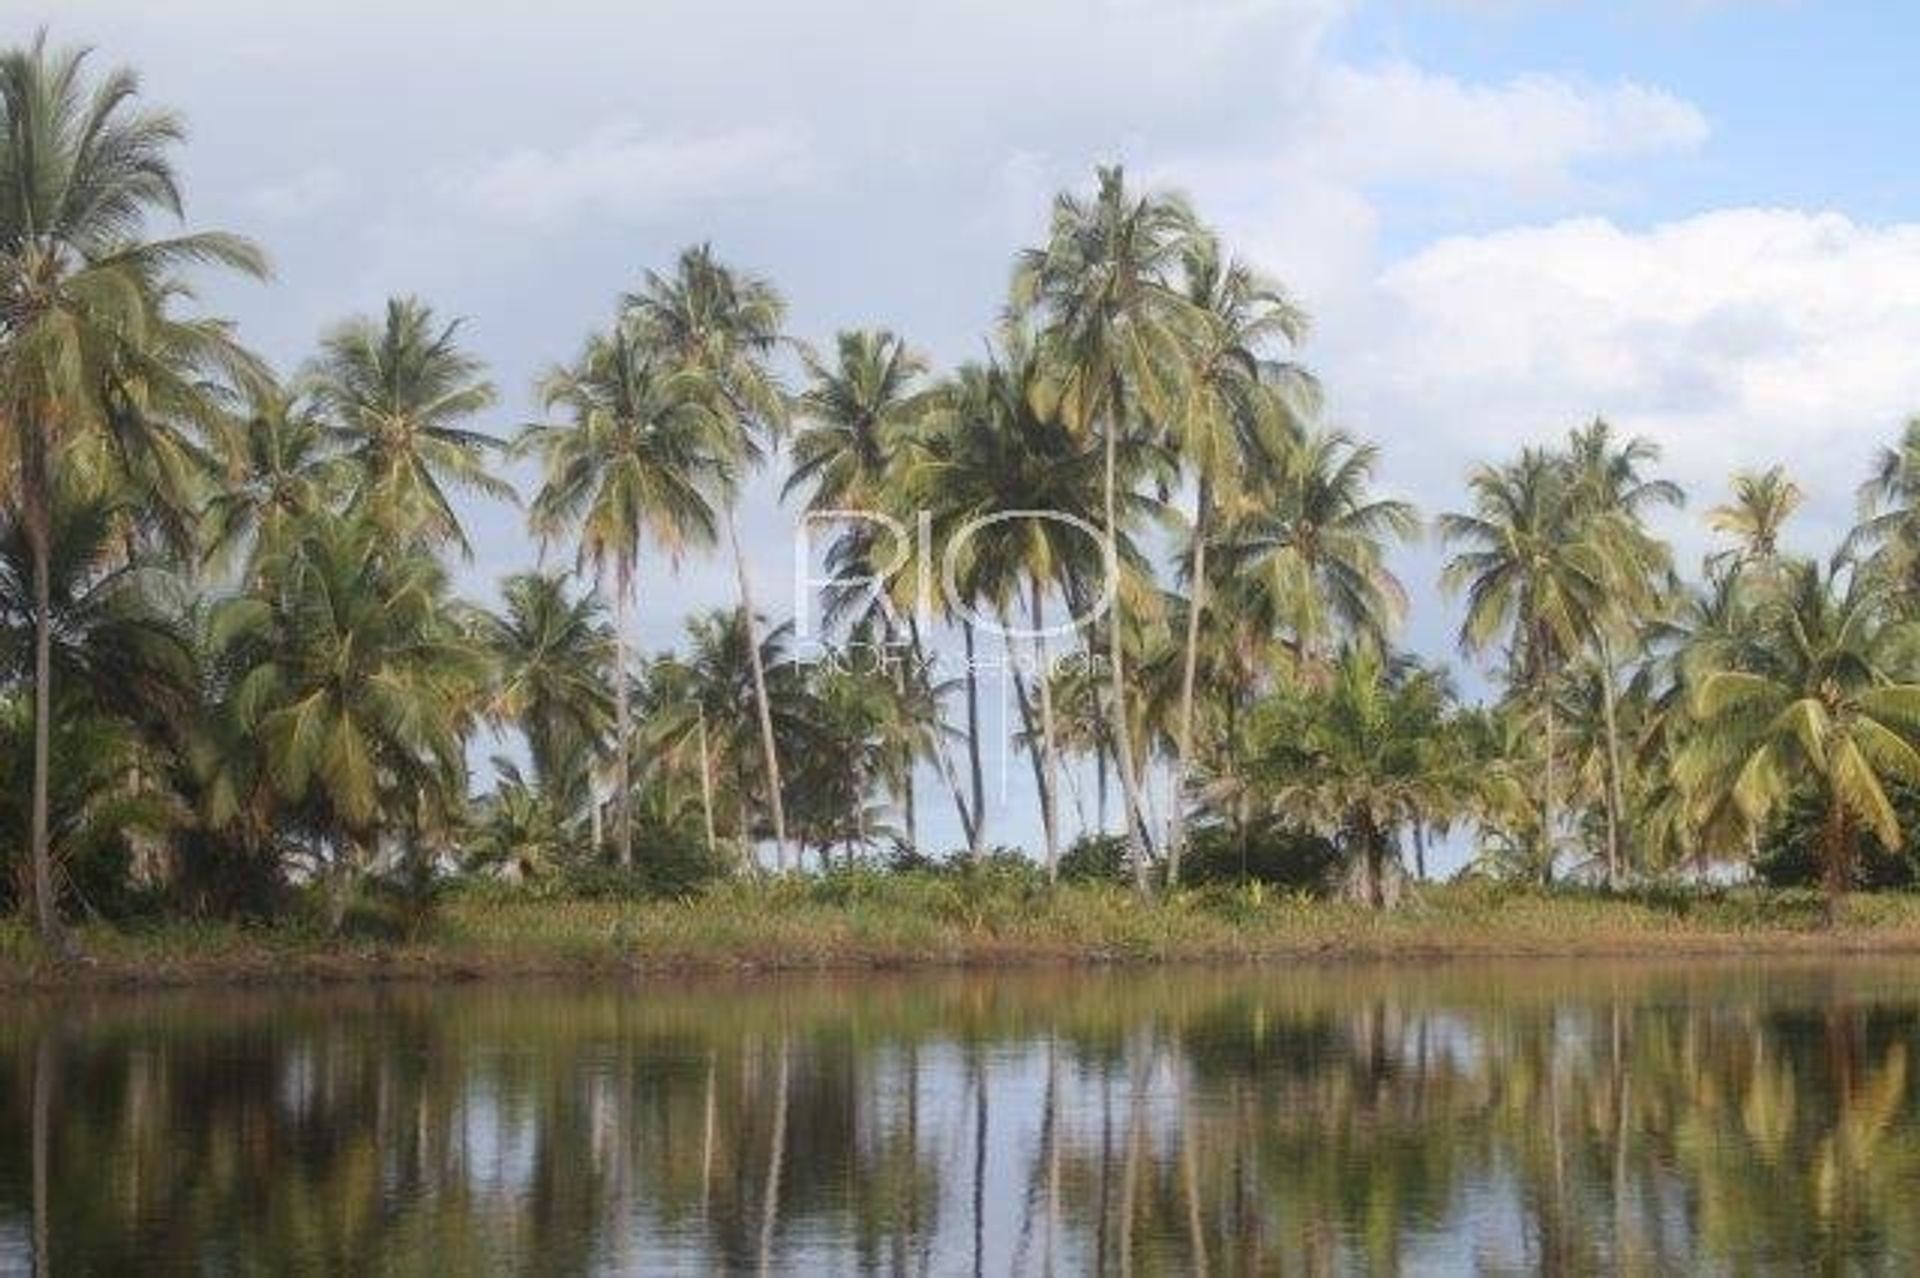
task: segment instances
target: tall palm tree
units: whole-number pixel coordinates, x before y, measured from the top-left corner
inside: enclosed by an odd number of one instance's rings
[[[1627,820],[1618,716],[1618,644],[1635,640],[1642,627],[1660,612],[1673,576],[1670,550],[1644,524],[1646,513],[1657,506],[1681,506],[1685,495],[1675,483],[1645,476],[1642,469],[1658,460],[1659,448],[1641,437],[1617,442],[1607,422],[1597,419],[1570,434],[1568,456],[1576,517],[1586,525],[1585,535],[1600,545],[1609,580],[1603,607],[1594,619],[1593,638],[1598,657],[1605,754],[1606,877],[1609,888],[1617,886],[1622,868],[1621,834]]]
[[[806,507],[810,512],[893,516],[899,504],[896,480],[901,440],[915,428],[937,396],[922,383],[928,364],[898,336],[885,330],[841,331],[832,363],[804,351],[809,384],[796,403],[803,425],[793,443],[793,465],[783,487],[783,496],[806,490]],[[878,581],[879,555],[896,556],[891,534],[870,518],[854,518],[842,523],[826,553],[831,579],[848,585],[830,587],[825,606],[827,624],[834,625],[849,608],[861,609],[853,621],[854,631],[872,641],[876,631],[893,655],[894,709],[939,709],[918,642],[918,625],[910,618],[904,628],[891,601],[892,583]],[[914,835],[914,765],[923,736],[918,726],[895,721],[895,766],[889,772],[906,814],[910,842]],[[976,824],[962,804],[962,821],[974,845]]]
[[[1192,728],[1203,619],[1207,608],[1207,546],[1212,537],[1215,501],[1235,501],[1244,471],[1268,465],[1302,433],[1301,418],[1318,394],[1312,377],[1296,366],[1272,359],[1264,349],[1274,342],[1297,343],[1305,334],[1306,314],[1278,288],[1242,262],[1223,260],[1216,241],[1203,235],[1191,241],[1183,258],[1183,289],[1193,308],[1182,401],[1171,425],[1176,450],[1195,475],[1195,505],[1190,531],[1189,593],[1174,752],[1175,779],[1168,841],[1167,880],[1177,886],[1185,840],[1185,818],[1192,772]]]
[[[1762,472],[1739,472],[1733,477],[1731,500],[1707,510],[1707,522],[1714,531],[1730,536],[1736,544],[1715,557],[1715,561],[1729,564],[1736,569],[1775,564],[1779,555],[1779,537],[1786,522],[1802,503],[1805,494],[1778,464]]]
[[[478,634],[495,667],[491,714],[496,720],[517,725],[526,738],[536,783],[547,791],[572,791],[577,788],[570,774],[584,769],[604,745],[613,698],[606,675],[612,667],[614,640],[603,605],[590,594],[573,597],[568,574],[535,571],[515,574],[502,583],[503,612],[480,614]]]
[[[635,330],[622,324],[609,334],[592,336],[574,365],[553,369],[541,380],[540,397],[547,411],[564,411],[563,423],[530,426],[516,441],[516,450],[539,457],[545,477],[531,507],[531,524],[539,537],[578,536],[578,559],[604,584],[608,566],[612,569],[614,604],[615,787],[618,852],[622,866],[632,864],[630,682],[627,649],[635,569],[644,537],[675,563],[688,546],[712,543],[717,517],[710,494],[732,474],[724,423],[700,374],[664,360]]]
[[[1440,538],[1455,551],[1442,576],[1449,590],[1466,590],[1467,613],[1458,635],[1463,650],[1478,653],[1503,640],[1513,679],[1530,690],[1543,715],[1545,756],[1540,793],[1542,878],[1552,880],[1558,818],[1555,784],[1553,685],[1565,661],[1584,646],[1605,604],[1609,575],[1602,548],[1579,534],[1565,465],[1550,453],[1529,448],[1510,465],[1477,468],[1468,479],[1474,509],[1440,516]]]
[[[195,451],[192,434],[218,417],[220,405],[208,389],[207,374],[256,374],[221,324],[178,317],[179,269],[206,264],[261,275],[265,261],[249,242],[216,232],[148,238],[147,223],[155,214],[181,215],[181,196],[170,153],[184,135],[178,117],[138,106],[139,81],[125,69],[90,78],[86,50],[51,50],[42,38],[0,55],[0,495],[17,508],[32,547],[36,621],[34,763],[28,837],[36,921],[44,937],[62,951],[70,947],[59,925],[48,859],[48,782],[52,691],[49,559],[53,500],[63,471],[84,459],[136,479],[157,505],[181,509]]]
[[[452,505],[450,490],[464,490],[501,500],[514,500],[513,487],[488,471],[489,455],[503,446],[499,440],[462,424],[495,404],[495,392],[480,362],[458,344],[460,321],[438,322],[430,307],[415,297],[390,298],[382,322],[353,318],[326,336],[305,378],[338,446],[355,469],[354,501],[398,534],[420,534],[430,543],[451,542],[470,555],[471,548]]]
[[[1193,215],[1181,199],[1161,194],[1136,195],[1127,188],[1121,168],[1100,168],[1092,200],[1064,191],[1055,198],[1047,241],[1018,255],[1012,291],[1016,311],[1036,311],[1043,321],[1042,339],[1063,418],[1082,434],[1104,439],[1103,511],[1108,583],[1120,582],[1120,438],[1142,419],[1166,423],[1177,411],[1183,330],[1191,323],[1192,308],[1177,288],[1182,256],[1199,231]],[[1122,624],[1112,624],[1108,657],[1116,763],[1129,813],[1128,836],[1134,885],[1144,895],[1149,889],[1143,801],[1128,721]]]
[[[1014,644],[1016,636],[1009,617],[1024,607],[1035,658],[1038,732],[1030,732],[1050,874],[1057,865],[1058,752],[1045,641],[1048,624],[1046,600],[1057,593],[1074,615],[1087,611],[1100,596],[1105,566],[1104,549],[1086,533],[1098,517],[1104,462],[1101,448],[1041,408],[1046,398],[1036,390],[1044,373],[1035,348],[1016,332],[1009,332],[992,363],[963,366],[926,418],[925,427],[899,457],[897,488],[910,504],[928,513],[930,532],[967,627],[974,615],[997,625],[1009,645],[1009,677],[1025,717],[1036,711]],[[1120,549],[1129,580],[1143,578],[1147,567],[1129,539]],[[982,821],[975,819],[971,847],[979,853]],[[1130,515],[1148,503],[1128,493]]]
[[[465,738],[484,685],[484,659],[449,605],[446,570],[412,543],[394,541],[386,525],[367,516],[322,514],[310,519],[292,545],[262,566],[261,590],[221,602],[213,626],[240,670],[233,701],[240,725],[257,739],[273,786],[286,803],[314,806],[334,846],[332,921],[336,929],[343,920],[352,884],[384,833],[417,840],[437,812],[449,811],[465,799]]]
[[[1758,823],[1799,789],[1814,791],[1825,810],[1820,852],[1830,925],[1849,881],[1854,834],[1864,827],[1890,851],[1901,846],[1901,826],[1886,789],[1888,781],[1920,786],[1920,680],[1916,680],[1919,633],[1892,611],[1887,586],[1868,574],[1857,575],[1844,587],[1810,563],[1789,563],[1779,592],[1766,595],[1756,608],[1757,642],[1700,680],[1694,698],[1702,729],[1691,737],[1685,768],[1693,776],[1728,794],[1750,822]]]
[[[729,426],[736,464],[731,478],[738,479],[764,454],[765,446],[783,430],[789,415],[788,395],[770,366],[784,340],[785,303],[770,282],[729,267],[714,256],[708,244],[684,249],[671,276],[648,271],[642,290],[623,297],[623,311],[650,344],[669,355],[681,368],[705,378]],[[746,652],[751,666],[777,855],[784,868],[790,858],[775,725],[759,643],[748,643]],[[737,486],[729,482],[723,507],[741,607],[749,631],[758,624],[736,518]]]
[[[806,488],[808,510],[868,510],[879,504],[897,434],[911,427],[928,403],[927,391],[919,384],[927,369],[926,361],[907,347],[903,339],[887,330],[841,331],[836,340],[836,359],[830,365],[809,352],[803,357],[810,383],[797,400],[798,412],[807,424],[794,436],[792,466],[782,492],[788,496]]]

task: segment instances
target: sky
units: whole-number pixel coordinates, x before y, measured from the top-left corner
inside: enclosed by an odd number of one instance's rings
[[[1825,551],[1849,522],[1868,461],[1920,404],[1920,166],[1913,163],[1915,17],[1881,4],[1654,0],[885,0],[470,3],[12,0],[0,12],[0,41],[27,39],[37,27],[140,70],[149,99],[185,113],[192,138],[182,156],[191,224],[251,234],[274,258],[272,285],[209,280],[202,298],[283,368],[297,367],[327,326],[408,292],[457,317],[502,390],[494,429],[506,434],[535,415],[532,380],[610,318],[616,297],[693,241],[774,280],[788,297],[794,333],[818,345],[846,326],[892,327],[942,366],[977,355],[1004,301],[1011,253],[1039,238],[1054,191],[1088,184],[1095,163],[1123,162],[1140,182],[1182,190],[1236,253],[1283,281],[1314,319],[1299,355],[1324,381],[1327,420],[1383,446],[1382,486],[1431,513],[1461,505],[1466,470],[1599,416],[1656,442],[1691,501],[1664,526],[1689,561],[1709,545],[1703,519],[1733,470],[1786,462],[1810,495],[1792,542]],[[649,649],[671,644],[683,613],[732,598],[723,561],[644,565],[638,631]],[[793,514],[769,479],[751,491],[743,513],[759,603],[791,612]],[[1413,603],[1406,642],[1433,656],[1452,655],[1457,611],[1436,587],[1439,551],[1426,545],[1398,557]],[[516,510],[474,505],[472,589],[536,560]],[[1011,766],[1000,838],[1031,841],[1021,766]]]

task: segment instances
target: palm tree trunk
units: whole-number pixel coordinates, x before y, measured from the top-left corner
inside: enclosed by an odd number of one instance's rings
[[[329,908],[330,933],[337,936],[342,930],[351,900],[354,875],[362,859],[361,846],[356,836],[341,839]]]
[[[710,861],[717,864],[718,860],[710,747],[704,708],[697,709],[697,730],[701,775],[702,809],[706,847]]]
[[[1116,414],[1105,433],[1103,488],[1105,564],[1108,588],[1112,593],[1108,622],[1109,638],[1111,713],[1113,727],[1115,764],[1119,772],[1128,821],[1126,826],[1134,888],[1143,897],[1151,894],[1147,862],[1148,848],[1142,832],[1139,784],[1135,774],[1125,685],[1118,545],[1117,443],[1120,426]]]
[[[900,798],[902,805],[907,845],[909,850],[917,853],[919,849],[917,806],[913,775],[914,761],[910,756],[906,762],[905,773],[900,785]]]
[[[616,721],[615,761],[616,845],[619,866],[630,870],[633,864],[631,805],[631,724],[628,637],[632,590],[633,564],[623,552],[616,560],[615,609],[615,670],[614,674]]]
[[[1607,856],[1607,886],[1611,891],[1619,886],[1622,865],[1620,827],[1625,814],[1617,717],[1614,661],[1610,639],[1602,632],[1599,641],[1602,664],[1604,723],[1607,742],[1608,766],[1606,816]]]
[[[50,653],[51,633],[50,572],[51,506],[43,460],[26,482],[26,527],[32,561],[34,606],[34,694],[33,761],[30,826],[30,853],[36,921],[43,943],[58,955],[66,955],[67,939],[59,919],[53,886],[50,841],[50,735],[52,683]],[[30,457],[39,458],[38,449],[29,447]]]
[[[1099,835],[1106,836],[1109,824],[1109,776],[1108,753],[1104,740],[1095,741],[1096,769],[1096,820]]]
[[[975,639],[975,633],[971,622],[963,619],[961,625],[965,650],[966,667],[965,680],[967,708],[967,740],[973,818],[968,850],[973,860],[979,861],[983,854],[985,816],[981,737],[981,725]]]
[[[1186,797],[1191,777],[1192,718],[1201,624],[1205,598],[1206,547],[1211,499],[1210,482],[1203,474],[1197,486],[1190,595],[1180,697],[1174,788],[1168,844],[1167,882],[1170,889],[1178,885],[1186,835]]]
[[[1551,669],[1543,680],[1544,700],[1544,735],[1545,755],[1543,771],[1542,816],[1542,864],[1540,868],[1542,887],[1551,887],[1553,883],[1557,818],[1555,786],[1555,721]]]
[[[1045,858],[1051,880],[1058,858],[1057,832],[1054,823],[1053,779],[1050,774],[1040,725],[1036,721],[1034,698],[1019,667],[1018,655],[1011,628],[1002,611],[1001,626],[1012,683],[1041,809]]]
[[[1830,930],[1837,925],[1842,901],[1848,887],[1850,839],[1846,812],[1837,799],[1830,802],[1823,833],[1822,848],[1825,926]]]
[[[789,868],[790,852],[787,835],[780,768],[763,663],[758,641],[748,574],[738,533],[735,511],[729,506],[727,512],[727,524],[746,636],[767,779],[769,809],[773,825],[779,866],[783,871]]]
[[[968,806],[947,746],[943,709],[936,699],[934,705],[935,719],[932,751],[937,768],[953,799],[967,845],[972,850],[976,840],[976,822]],[[907,620],[914,676],[924,678],[928,666],[924,647],[916,620],[910,614]]]
[[[1058,868],[1057,827],[1058,814],[1057,795],[1060,770],[1052,700],[1048,650],[1043,632],[1045,628],[1044,589],[1042,582],[1036,578],[1031,587],[1031,609],[1035,633],[1034,640],[1037,662],[1042,732],[1042,747],[1045,764],[1045,781],[1043,791],[1043,818],[1047,839],[1047,875],[1050,883],[1057,880]]]

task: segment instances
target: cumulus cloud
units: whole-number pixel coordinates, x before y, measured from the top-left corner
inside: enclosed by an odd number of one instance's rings
[[[1387,318],[1349,371],[1350,400],[1390,434],[1402,474],[1442,476],[1426,485],[1444,493],[1470,458],[1495,458],[1600,414],[1663,445],[1669,468],[1694,492],[1696,509],[1719,499],[1731,470],[1785,461],[1811,493],[1803,544],[1825,546],[1850,517],[1853,491],[1871,454],[1920,403],[1920,225],[1863,226],[1838,213],[1740,207],[1710,212],[1634,231],[1604,219],[1584,218],[1444,240],[1391,265],[1379,278]],[[1674,528],[1691,549],[1703,540],[1697,513]]]
[[[1492,178],[1528,183],[1564,180],[1572,166],[1589,161],[1628,158],[1698,146],[1708,136],[1707,120],[1696,107],[1670,93],[1631,82],[1595,86],[1543,74],[1522,76],[1497,85],[1468,83],[1402,62],[1374,68],[1332,67],[1315,96],[1301,150],[1305,160],[1355,181],[1421,181]]]
[[[556,149],[521,148],[472,169],[442,173],[441,190],[490,217],[519,222],[550,224],[590,214],[650,215],[701,201],[771,193],[803,185],[818,171],[813,152],[803,132],[788,126],[759,126],[706,135],[666,135],[650,133],[637,123],[624,121],[600,127],[576,143]]]

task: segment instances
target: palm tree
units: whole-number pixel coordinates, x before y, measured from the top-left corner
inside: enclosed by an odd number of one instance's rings
[[[1040,412],[1042,367],[1032,344],[1010,331],[992,364],[963,366],[927,414],[923,429],[899,455],[896,486],[905,501],[928,514],[930,532],[968,630],[978,609],[995,622],[1009,646],[1009,675],[1024,718],[1037,711],[1013,645],[1016,635],[1009,616],[1024,605],[1040,677],[1036,680],[1038,731],[1029,731],[1050,875],[1057,865],[1058,749],[1046,650],[1046,599],[1057,591],[1075,615],[1088,611],[1100,597],[1105,564],[1103,547],[1087,535],[1097,517],[1104,462],[1100,449],[1057,417]],[[1121,553],[1130,580],[1145,576],[1145,563],[1128,540]],[[971,850],[981,854],[983,822],[976,783],[976,817],[969,829]],[[977,716],[970,716],[970,753],[978,759]],[[1129,492],[1129,514],[1148,505]]]
[[[808,707],[805,669],[788,655],[787,639],[791,626],[778,626],[757,642],[742,610],[716,610],[687,621],[688,652],[683,660],[690,692],[704,721],[714,769],[730,779],[729,791],[736,808],[735,826],[742,843],[750,848],[756,832],[749,805],[757,793],[769,822],[775,809],[771,789],[776,780],[765,769],[766,756],[753,712],[765,688],[777,747],[791,748],[805,744]],[[764,684],[756,684],[753,674],[756,662],[765,675]]]
[[[363,515],[312,517],[291,546],[262,566],[260,591],[221,602],[213,625],[240,670],[233,697],[238,722],[258,740],[274,789],[289,804],[313,806],[333,845],[335,885],[330,916],[336,930],[343,920],[354,878],[386,832],[414,838],[465,799],[465,737],[484,685],[484,660],[449,608],[445,569],[410,543],[394,541],[384,523]]]
[[[1203,619],[1207,605],[1207,551],[1217,498],[1232,504],[1239,494],[1239,476],[1285,452],[1301,434],[1300,416],[1318,395],[1312,377],[1296,366],[1272,360],[1262,349],[1272,342],[1298,343],[1305,334],[1306,316],[1278,287],[1241,262],[1225,261],[1211,236],[1192,240],[1183,259],[1185,295],[1194,308],[1183,400],[1171,424],[1175,448],[1195,473],[1195,506],[1190,532],[1189,594],[1174,752],[1175,778],[1168,842],[1167,880],[1177,886],[1185,840],[1185,817],[1192,772],[1192,728]]]
[[[1249,579],[1253,588],[1240,597],[1270,631],[1290,632],[1300,661],[1311,671],[1328,640],[1344,635],[1383,644],[1407,608],[1403,587],[1385,564],[1388,546],[1415,538],[1420,524],[1409,502],[1375,496],[1371,491],[1379,450],[1336,430],[1310,432],[1278,462],[1277,473],[1264,482],[1250,482],[1218,535],[1223,568]]]
[[[903,339],[886,330],[841,331],[836,340],[836,361],[829,365],[809,352],[803,357],[811,384],[799,397],[797,407],[807,425],[794,437],[792,466],[782,491],[786,496],[808,488],[807,509],[816,511],[874,509],[879,503],[898,434],[910,428],[927,406],[928,396],[918,383],[927,370],[926,361],[907,347]]]
[[[737,465],[733,477],[739,477],[764,454],[762,436],[774,438],[788,421],[787,395],[769,364],[783,342],[784,301],[769,282],[725,266],[705,244],[683,250],[670,277],[648,271],[642,290],[623,297],[623,310],[648,343],[677,362],[680,368],[703,377],[719,403],[729,430]],[[775,726],[759,644],[748,643],[747,654],[751,667],[777,854],[783,868],[789,861],[789,851]],[[758,625],[736,519],[737,488],[730,482],[723,505],[742,613],[749,631]]]
[[[545,877],[562,866],[577,843],[578,810],[548,783],[525,777],[511,760],[497,757],[491,761],[498,776],[493,791],[476,804],[471,843],[465,862],[469,870],[507,871],[522,881]]]
[[[1442,809],[1430,782],[1434,754],[1446,731],[1445,715],[1451,696],[1442,676],[1410,665],[1395,670],[1372,644],[1363,642],[1341,651],[1328,683],[1301,696],[1275,700],[1270,719],[1260,734],[1263,744],[1255,766],[1279,814],[1305,823],[1337,840],[1352,855],[1362,899],[1377,909],[1390,904],[1389,860],[1397,855],[1397,832],[1433,818]]]
[[[553,369],[541,380],[540,397],[547,411],[564,410],[566,422],[528,427],[516,442],[516,451],[539,456],[545,476],[531,507],[531,523],[540,538],[577,534],[579,562],[592,565],[596,579],[604,583],[609,563],[613,573],[614,622],[615,790],[620,864],[632,866],[630,674],[627,649],[635,567],[645,537],[676,563],[687,546],[710,544],[715,536],[715,512],[708,494],[731,477],[724,423],[698,373],[665,362],[631,327],[622,325],[610,334],[593,336],[574,365]]]
[[[1855,831],[1865,828],[1891,851],[1901,846],[1901,827],[1886,790],[1887,782],[1920,785],[1920,685],[1915,679],[1918,633],[1913,623],[1896,619],[1886,586],[1868,574],[1855,575],[1845,588],[1812,563],[1788,563],[1780,591],[1765,596],[1755,608],[1756,643],[1700,680],[1694,698],[1702,729],[1691,737],[1684,766],[1688,775],[1729,795],[1748,820],[1758,825],[1779,804],[1800,790],[1816,793],[1825,812],[1820,852],[1830,925],[1848,884]]]
[[[1707,522],[1714,531],[1733,537],[1736,545],[1714,557],[1714,561],[1731,564],[1736,570],[1754,566],[1768,567],[1779,559],[1779,538],[1784,525],[1803,501],[1802,489],[1777,465],[1761,472],[1741,472],[1732,477],[1732,499],[1707,511]]]
[[[1623,640],[1631,642],[1664,605],[1667,585],[1673,578],[1669,548],[1645,529],[1645,513],[1654,506],[1681,506],[1685,495],[1673,482],[1643,477],[1642,468],[1658,460],[1659,448],[1639,437],[1617,444],[1606,421],[1599,419],[1570,434],[1568,461],[1578,519],[1586,524],[1585,534],[1599,545],[1609,578],[1604,607],[1594,619],[1593,635],[1598,657],[1605,754],[1606,875],[1608,887],[1617,887],[1622,866],[1621,833],[1627,819],[1619,732],[1616,645]]]
[[[1142,417],[1166,422],[1177,412],[1183,329],[1191,325],[1192,309],[1176,286],[1182,255],[1198,234],[1194,217],[1181,199],[1164,195],[1137,196],[1128,190],[1118,166],[1098,169],[1096,193],[1090,202],[1068,191],[1056,196],[1047,243],[1019,254],[1012,288],[1015,311],[1037,311],[1045,323],[1041,339],[1064,420],[1085,436],[1101,435],[1104,443],[1103,508],[1108,583],[1117,587],[1120,577],[1120,444],[1130,425]],[[1109,670],[1116,761],[1129,814],[1128,837],[1135,888],[1144,895],[1149,889],[1142,797],[1130,734],[1122,637],[1124,625],[1110,624]]]
[[[156,213],[181,216],[181,197],[170,153],[184,133],[177,116],[138,107],[139,83],[130,71],[114,70],[89,83],[86,50],[50,50],[41,36],[29,46],[0,54],[0,494],[17,509],[32,548],[36,626],[34,764],[28,835],[36,919],[43,936],[61,952],[70,947],[59,924],[48,857],[48,783],[52,695],[50,570],[52,511],[61,472],[86,460],[139,481],[157,507],[181,508],[197,455],[191,436],[219,415],[207,375],[259,373],[218,323],[180,318],[171,309],[182,293],[175,272],[202,263],[261,275],[265,260],[247,241],[214,232],[145,238],[146,222]]]
[[[271,385],[258,389],[241,425],[226,438],[225,480],[206,501],[206,558],[217,563],[244,548],[250,577],[257,561],[280,550],[288,533],[306,517],[337,505],[347,491],[348,467],[335,450],[325,423],[305,398]]]
[[[381,324],[362,317],[350,320],[326,336],[305,379],[335,442],[355,469],[354,504],[374,514],[392,533],[422,535],[430,544],[450,540],[469,556],[472,550],[451,502],[450,490],[465,490],[501,500],[514,500],[513,487],[488,471],[489,454],[502,447],[501,441],[461,424],[492,406],[496,396],[481,363],[458,345],[460,321],[438,322],[429,306],[415,297],[390,298]]]
[[[1509,668],[1516,682],[1528,688],[1543,712],[1545,756],[1540,793],[1543,880],[1551,881],[1557,828],[1553,685],[1565,661],[1584,646],[1605,604],[1610,574],[1600,546],[1578,534],[1566,468],[1552,455],[1531,447],[1509,466],[1478,468],[1468,479],[1473,511],[1441,515],[1438,527],[1443,542],[1457,550],[1444,569],[1443,581],[1450,590],[1466,589],[1468,611],[1459,633],[1462,650],[1479,653],[1504,638]]]
[[[1860,522],[1847,539],[1844,550],[1851,555],[1862,555],[1906,593],[1920,587],[1920,416],[1907,421],[1898,445],[1881,449],[1875,459],[1870,477],[1862,484],[1859,493]]]
[[[191,715],[197,694],[193,645],[184,620],[182,583],[150,557],[127,558],[124,536],[128,520],[136,513],[129,499],[118,495],[75,491],[67,484],[55,495],[48,538],[49,661],[58,704],[81,706],[157,731]],[[36,645],[34,538],[23,519],[0,516],[0,688],[32,685]]]
[[[607,679],[614,642],[603,605],[590,594],[573,597],[568,574],[535,571],[512,575],[502,584],[503,612],[479,615],[478,639],[491,658],[496,673],[490,712],[496,720],[518,725],[527,741],[535,782],[548,791],[571,792],[577,789],[574,778],[604,746],[612,699]]]

